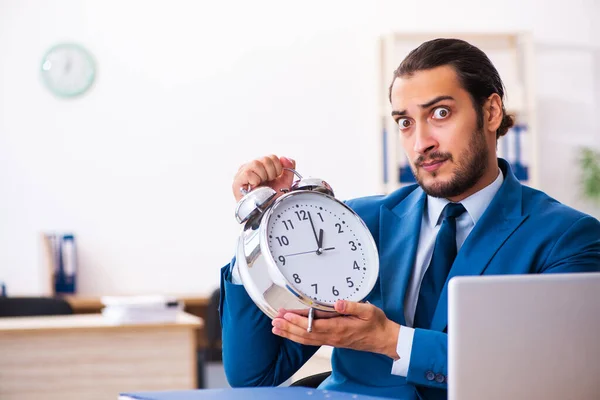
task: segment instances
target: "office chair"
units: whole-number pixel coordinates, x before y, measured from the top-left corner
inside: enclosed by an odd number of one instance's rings
[[[66,315],[73,314],[72,306],[65,300],[60,298],[42,297],[0,297],[0,317],[34,316]]]
[[[205,377],[206,364],[212,362],[222,362],[221,330],[219,313],[218,309],[220,301],[220,289],[216,289],[211,295],[206,309],[205,320],[205,335],[207,342],[206,347],[198,351],[198,388],[206,388],[206,375]]]
[[[325,379],[331,375],[331,371],[328,371],[308,376],[292,383],[290,386],[297,386],[311,388],[317,388]]]

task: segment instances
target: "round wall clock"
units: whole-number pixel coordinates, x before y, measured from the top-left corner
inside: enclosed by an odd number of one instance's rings
[[[90,53],[86,49],[79,45],[72,43],[62,43],[53,47],[44,55],[41,65],[41,75],[45,85],[53,94],[59,97],[74,97],[85,93],[93,84],[96,74],[96,68],[94,60]]]

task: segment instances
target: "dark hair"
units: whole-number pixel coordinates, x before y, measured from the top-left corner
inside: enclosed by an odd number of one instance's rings
[[[483,128],[483,105],[488,97],[496,92],[504,102],[504,86],[498,72],[486,54],[478,48],[463,40],[457,39],[439,38],[424,43],[410,52],[395,71],[389,90],[389,97],[391,102],[391,92],[394,81],[398,77],[409,76],[418,71],[432,69],[440,66],[449,65],[454,69],[463,88],[470,94],[477,116],[478,129]],[[503,117],[500,125],[496,132],[496,138],[505,135],[510,127],[514,126],[514,116],[507,115],[503,104],[502,109]]]

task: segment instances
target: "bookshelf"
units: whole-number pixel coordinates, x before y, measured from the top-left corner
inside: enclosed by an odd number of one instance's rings
[[[388,99],[388,89],[393,77],[393,72],[409,52],[425,41],[441,37],[451,37],[463,39],[476,46],[486,53],[498,71],[505,85],[505,107],[507,112],[515,117],[515,127],[498,141],[498,155],[509,161],[518,179],[527,185],[539,188],[538,155],[538,135],[536,127],[536,117],[534,75],[534,47],[531,33],[402,33],[394,32],[380,37],[379,115],[378,119],[381,142],[379,157],[381,161],[380,180],[380,193],[389,193],[405,185],[415,182],[399,139],[398,129],[391,116],[391,106]]]

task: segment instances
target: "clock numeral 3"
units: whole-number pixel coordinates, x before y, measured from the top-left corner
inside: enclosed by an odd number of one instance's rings
[[[351,241],[347,242],[351,245],[351,249],[352,251],[356,251],[357,249],[357,248],[354,241]]]
[[[300,282],[301,284],[301,280],[298,274],[293,274],[293,276],[295,283],[299,284]]]
[[[277,240],[280,246],[285,246],[289,245],[289,240],[286,236],[282,236],[280,237],[276,237]]]

